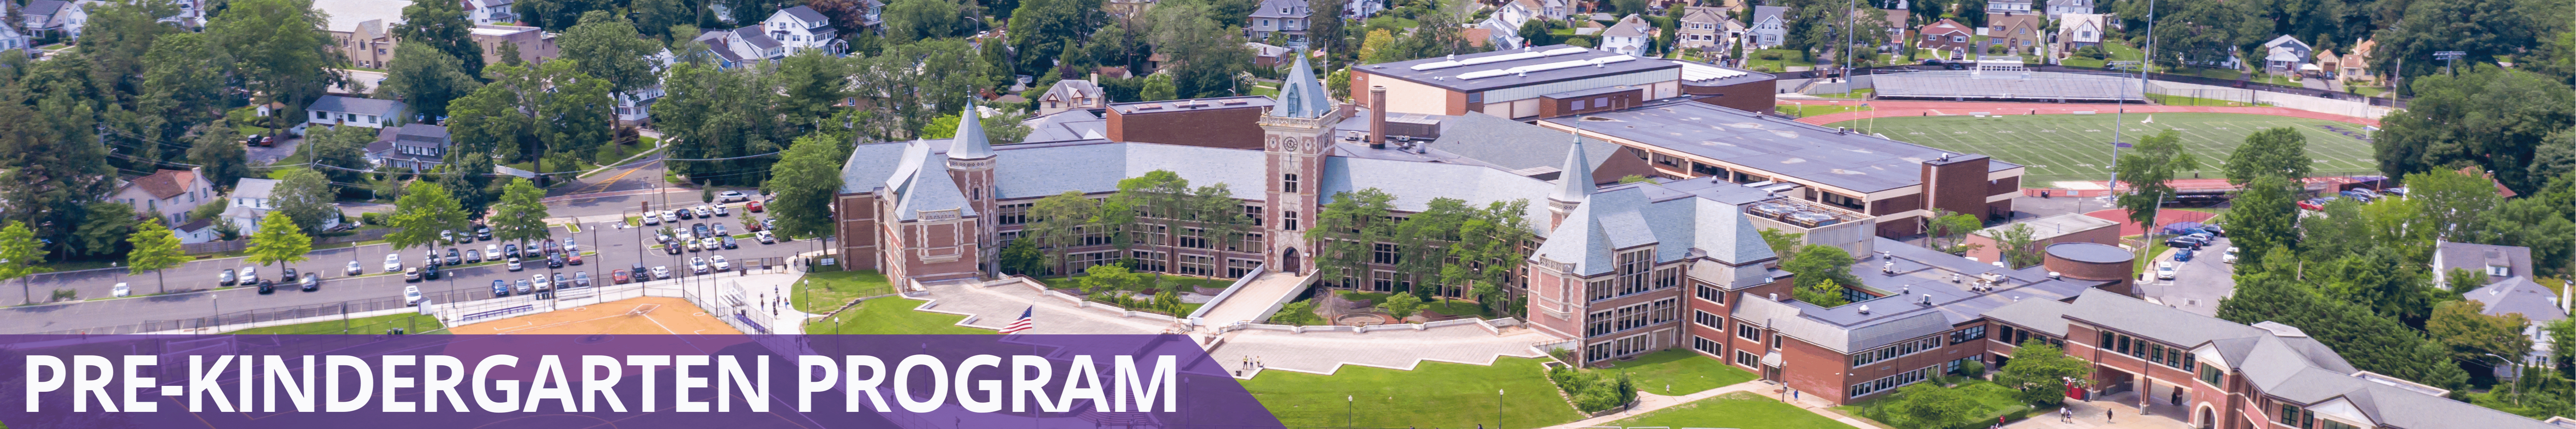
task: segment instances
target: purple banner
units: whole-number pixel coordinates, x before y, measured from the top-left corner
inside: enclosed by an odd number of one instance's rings
[[[0,335],[0,422],[20,428],[549,428],[910,428],[1283,428],[1282,424],[1185,335],[411,335],[310,335],[108,336]]]

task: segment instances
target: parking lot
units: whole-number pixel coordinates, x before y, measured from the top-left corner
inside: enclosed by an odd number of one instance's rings
[[[2202,247],[2200,254],[2188,261],[2173,262],[2176,267],[2173,280],[2156,278],[2156,267],[2171,260],[2178,252],[2160,242],[2153,244],[2161,250],[2144,275],[2148,279],[2141,283],[2143,292],[2148,299],[2173,307],[2204,315],[2214,315],[2220,300],[2231,295],[2234,287],[2233,274],[2234,265],[2223,262],[2223,254],[2231,245],[2227,238],[2221,237]]]

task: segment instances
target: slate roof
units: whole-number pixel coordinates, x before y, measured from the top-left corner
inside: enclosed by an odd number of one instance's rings
[[[1631,109],[1541,120],[1560,129],[1578,127],[1582,130],[1748,167],[1862,193],[1913,186],[1921,183],[1921,163],[1948,151],[1857,133],[1840,133],[1835,129],[1691,101],[1679,101]],[[1997,159],[1990,164],[1990,172],[2020,167]]]
[[[2530,270],[2534,268],[2528,247],[2492,245],[2443,241],[2437,244],[2434,259],[2434,265],[2445,269],[2468,269],[2482,272],[2489,266],[2505,266],[2511,270],[2511,275],[2528,275]],[[2435,273],[2437,278],[2447,273]]]
[[[1567,153],[1562,163],[1557,188],[1549,195],[1552,199],[1571,202],[1582,201],[1596,190],[1596,184],[1592,171],[1594,165],[1590,164],[1583,144],[1567,144]],[[1567,140],[1574,141],[1581,138],[1569,134]]]
[[[232,198],[249,198],[264,199],[271,198],[274,188],[280,181],[272,179],[242,178],[237,183],[232,193]]]
[[[1331,111],[1333,103],[1328,97],[1328,91],[1312,72],[1307,53],[1300,51],[1295,54],[1297,58],[1287,77],[1282,80],[1277,106],[1273,108],[1270,115],[1274,116],[1298,118],[1319,118]]]
[[[2057,300],[2035,299],[2026,299],[2021,301],[1995,308],[1982,314],[1985,318],[2009,323],[2035,331],[2061,337],[2066,335],[2067,322],[2064,316],[2071,305]]]
[[[20,15],[39,16],[48,16],[56,13],[69,4],[68,2],[60,0],[32,0],[26,4],[26,6],[20,10]]]
[[[980,115],[973,103],[968,103],[961,114],[955,135],[951,140],[949,156],[961,159],[980,159],[992,157],[994,153],[991,145],[980,123]]]
[[[1609,187],[1592,194],[1587,201],[1570,213],[1531,257],[1576,264],[1569,272],[1582,277],[1612,272],[1615,253],[1652,243],[1657,263],[1679,261],[1694,255],[1703,255],[1731,265],[1743,265],[1775,257],[1739,206],[1650,183],[1640,182]]]
[[[1567,148],[1575,138],[1567,133],[1489,115],[1471,114],[1456,116],[1436,116],[1442,123],[1440,137],[1426,144],[1431,151],[1451,154],[1506,170],[1522,170],[1542,167],[1563,169]],[[1616,143],[1587,137],[1581,139],[1588,166],[1597,170],[1621,149]]]
[[[1106,121],[1098,114],[1086,109],[1074,109],[1038,117],[1022,122],[1032,130],[1024,138],[1022,142],[1030,143],[1104,139],[1106,134]]]
[[[734,33],[753,47],[755,52],[765,52],[766,50],[783,46],[780,42],[768,36],[760,25],[753,25],[734,30]]]
[[[1755,6],[1751,22],[1747,23],[1748,27],[1766,20],[1767,19],[1785,19],[1786,7],[1778,6]]]
[[[2525,276],[2514,276],[2465,293],[2465,298],[2485,304],[2483,314],[2491,315],[2518,314],[2535,323],[2552,321],[2567,318],[2567,312],[2563,310],[2556,294],[2547,287],[2534,282]]]
[[[197,177],[193,171],[187,170],[163,169],[152,174],[135,179],[128,184],[143,190],[156,199],[167,199],[185,193]]]
[[[810,24],[819,25],[825,24],[829,21],[826,16],[808,6],[802,5],[782,9],[778,12],[787,14],[797,19]]]
[[[1304,0],[1264,0],[1249,16],[1256,18],[1303,18],[1309,16],[1308,1]]]
[[[325,95],[317,99],[308,106],[308,110],[332,112],[346,112],[362,114],[372,114],[389,119],[399,116],[408,106],[401,101]]]
[[[1264,161],[1262,151],[1221,148],[1086,140],[1082,141],[1019,144],[996,147],[995,197],[1005,199],[1044,197],[1070,191],[1089,193],[1115,192],[1117,182],[1155,170],[1170,170],[1198,186],[1226,182],[1240,199],[1261,200],[1262,169],[1242,166],[1259,166]],[[944,175],[936,182],[949,182],[944,176],[945,151],[954,143],[947,139],[919,141],[925,147],[922,154],[908,155],[905,149],[914,142],[857,144],[844,166],[842,193],[859,193],[884,188],[890,177],[899,174],[912,157],[925,157],[926,169]]]
[[[1376,188],[1394,197],[1393,206],[1397,211],[1416,212],[1426,210],[1431,200],[1444,197],[1465,200],[1470,207],[1482,208],[1492,203],[1526,199],[1529,203],[1524,213],[1535,234],[1546,238],[1549,215],[1545,199],[1553,186],[1548,182],[1482,166],[1333,156],[1325,158],[1321,183],[1319,204],[1332,202],[1336,193]],[[1263,173],[1260,168],[1237,168],[1254,180]],[[1255,161],[1237,165],[1258,166],[1259,151],[1244,151],[1254,155]],[[1243,183],[1259,184],[1263,182],[1248,181]]]
[[[1654,28],[1637,14],[1630,14],[1623,18],[1615,25],[1604,31],[1603,35],[1609,37],[1645,37],[1649,28]]]

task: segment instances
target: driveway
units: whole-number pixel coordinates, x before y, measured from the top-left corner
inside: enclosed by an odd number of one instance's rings
[[[303,137],[291,137],[282,140],[272,147],[246,146],[246,155],[252,165],[264,165],[294,155],[303,141]]]
[[[2223,262],[2223,254],[2231,245],[2228,239],[2221,238],[2203,248],[2202,255],[2185,262],[2177,262],[2175,280],[2152,279],[2141,284],[2146,297],[2169,306],[2207,316],[2214,316],[2219,301],[2231,295],[2234,287],[2233,274],[2234,265]],[[2168,248],[2161,252],[2154,263],[2169,261],[2176,252]],[[2162,247],[2161,242],[2152,245]]]

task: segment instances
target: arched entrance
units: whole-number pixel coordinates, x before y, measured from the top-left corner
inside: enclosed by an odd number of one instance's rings
[[[2214,415],[2214,408],[2206,404],[2202,405],[2195,414],[2194,423],[2196,428],[2203,429],[2210,429],[2214,427],[2215,416]]]
[[[1300,272],[1299,263],[1299,253],[1296,248],[1290,247],[1281,255],[1281,261],[1280,272],[1293,273]]]

